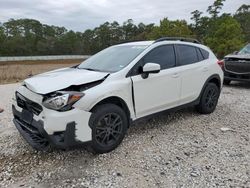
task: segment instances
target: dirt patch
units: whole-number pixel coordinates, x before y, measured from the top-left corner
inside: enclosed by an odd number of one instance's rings
[[[26,61],[6,62],[0,62],[0,84],[19,82],[32,75],[35,75],[41,73],[59,68],[68,67],[79,64],[80,63],[84,61],[80,59],[76,60],[58,60],[38,61]]]

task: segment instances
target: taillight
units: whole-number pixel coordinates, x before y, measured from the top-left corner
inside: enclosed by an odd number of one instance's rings
[[[224,60],[218,60],[217,63],[222,69],[224,66]]]

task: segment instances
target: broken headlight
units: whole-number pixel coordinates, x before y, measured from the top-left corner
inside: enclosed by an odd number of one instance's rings
[[[60,111],[66,111],[72,109],[72,105],[79,100],[84,96],[84,93],[78,92],[74,92],[68,91],[70,92],[64,91],[59,91],[54,93],[49,96],[45,97],[43,101],[43,104],[46,108],[55,110]]]

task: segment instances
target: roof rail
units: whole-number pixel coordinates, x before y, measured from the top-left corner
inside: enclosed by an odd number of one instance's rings
[[[155,40],[154,44],[155,43],[163,41],[172,41],[176,40],[180,41],[189,42],[200,44],[202,44],[196,39],[189,38],[179,37],[162,37],[164,38],[160,38],[156,40]]]

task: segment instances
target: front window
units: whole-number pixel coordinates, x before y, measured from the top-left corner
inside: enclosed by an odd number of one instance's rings
[[[144,45],[125,45],[123,46],[116,46],[110,47],[102,51],[91,57],[79,65],[77,68],[81,69],[85,69],[94,71],[109,72],[115,72],[119,71],[125,67],[142,52],[148,47]]]
[[[156,63],[160,65],[162,70],[165,69],[174,67],[176,62],[175,55],[174,46],[172,45],[163,45],[165,46],[160,46],[155,48],[147,54],[144,58],[144,63]]]
[[[240,50],[238,54],[242,55],[246,54],[250,54],[250,44],[246,45],[242,50]]]

